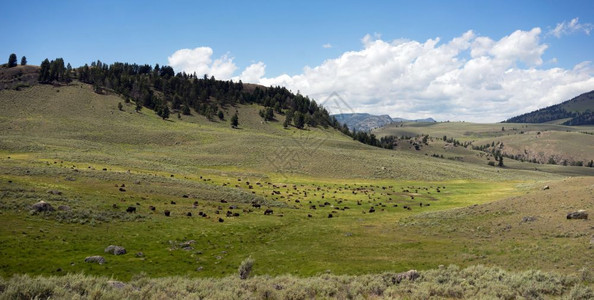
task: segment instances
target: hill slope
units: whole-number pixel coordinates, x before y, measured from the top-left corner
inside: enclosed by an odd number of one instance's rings
[[[37,84],[39,73],[39,67],[30,65],[20,66],[20,65],[12,68],[8,68],[4,66],[0,66],[0,90],[7,89],[12,89],[26,87],[31,86]]]
[[[594,90],[580,95],[572,99],[556,105],[551,106],[508,119],[503,123],[539,123],[556,122],[563,125],[594,125]]]
[[[283,115],[278,114],[275,121],[264,122],[259,115],[262,106],[251,104],[219,107],[224,113],[224,120],[210,120],[192,110],[190,115],[164,120],[146,107],[135,113],[135,105],[114,94],[97,94],[91,85],[75,82],[65,86],[38,85],[20,91],[8,90],[0,91],[0,242],[0,276],[10,276],[15,273],[56,274],[84,272],[88,274],[108,275],[127,280],[142,272],[154,277],[179,275],[219,277],[235,273],[240,262],[250,255],[258,262],[256,274],[290,274],[311,276],[329,269],[338,274],[358,274],[432,268],[445,263],[468,264],[463,256],[446,256],[461,250],[462,244],[428,238],[419,243],[417,231],[407,232],[393,226],[401,219],[424,212],[445,210],[493,201],[533,190],[518,184],[529,180],[559,180],[562,176],[531,170],[519,170],[430,157],[412,150],[387,150],[362,144],[330,127],[283,128]],[[32,213],[31,206],[41,200],[51,203],[56,211]],[[118,256],[104,254],[104,249],[111,244],[124,246],[129,254]],[[104,255],[108,263],[103,265],[85,264],[84,258],[91,255]],[[232,129],[228,119],[238,111],[240,127]],[[136,213],[126,213],[129,207],[135,208]]]
[[[551,124],[479,124],[463,122],[444,122],[442,123],[426,124],[405,123],[401,125],[392,124],[372,131],[379,138],[388,136],[405,137],[419,137],[410,140],[421,140],[421,136],[428,136],[427,145],[423,145],[418,152],[455,160],[485,164],[493,160],[493,154],[499,152],[506,157],[506,164],[507,168],[532,169],[537,169],[547,172],[570,175],[594,175],[594,168],[587,167],[594,158],[594,126],[570,126]],[[408,139],[401,139],[397,148],[407,148],[411,146]]]
[[[0,103],[3,108],[0,118],[1,151],[10,152],[23,152],[36,153],[47,158],[47,153],[72,161],[95,161],[98,157],[109,157],[110,163],[129,167],[150,168],[171,170],[207,168],[219,171],[241,169],[248,173],[253,172],[261,174],[292,174],[305,176],[343,178],[388,178],[436,180],[447,180],[457,178],[494,179],[499,177],[520,178],[526,175],[501,173],[485,166],[472,167],[449,161],[428,161],[419,155],[405,151],[401,152],[390,151],[362,144],[331,128],[283,129],[281,114],[278,121],[263,122],[257,112],[262,108],[256,105],[241,105],[222,108],[225,113],[225,121],[210,121],[196,113],[165,121],[146,108],[135,114],[133,104],[124,104],[123,111],[119,111],[117,105],[123,100],[115,95],[101,95],[93,93],[91,85],[77,83],[66,87],[37,86],[21,91],[3,91],[0,95]],[[228,121],[236,109],[239,113],[240,130],[230,128]]]

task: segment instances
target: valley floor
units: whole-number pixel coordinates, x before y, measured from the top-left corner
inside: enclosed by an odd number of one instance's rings
[[[0,144],[0,277],[0,297],[68,297],[74,293],[114,297],[123,292],[131,298],[143,298],[144,293],[175,296],[225,298],[226,292],[245,298],[269,296],[283,298],[290,292],[300,298],[353,296],[423,298],[428,295],[443,297],[522,297],[591,295],[594,248],[592,220],[566,220],[567,213],[581,209],[593,211],[594,177],[564,177],[568,175],[590,175],[591,168],[552,166],[544,172],[511,160],[506,168],[490,167],[475,151],[466,153],[468,160],[442,159],[412,150],[386,150],[361,144],[333,130],[321,128],[284,129],[279,121],[263,123],[255,105],[228,107],[224,113],[239,110],[240,129],[231,129],[226,121],[209,121],[196,114],[165,122],[151,111],[133,112],[131,103],[118,110],[119,96],[93,94],[90,86],[76,84],[66,87],[37,86],[21,91],[0,91]],[[413,269],[420,271],[420,280],[396,286],[385,272],[403,272]],[[249,256],[255,261],[251,280],[239,281],[236,268]],[[104,253],[109,244],[125,247],[126,255]],[[34,211],[33,205],[42,201],[50,204],[54,211]],[[306,288],[323,279],[333,283],[327,291],[320,287]],[[488,281],[499,280],[488,285],[469,280],[477,272]],[[104,256],[104,264],[85,263],[86,256]],[[80,286],[65,286],[62,280],[80,282]],[[555,281],[554,290],[546,290],[540,286]],[[104,276],[127,283],[111,285]],[[214,294],[202,295],[205,289]]]

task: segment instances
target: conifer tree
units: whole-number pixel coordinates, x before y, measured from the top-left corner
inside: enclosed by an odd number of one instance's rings
[[[9,68],[16,67],[17,65],[17,58],[16,54],[12,53],[13,54],[10,54],[8,62],[8,66]]]
[[[231,120],[231,124],[232,128],[237,128],[239,124],[238,117],[238,115],[236,111],[235,113],[232,117]]]

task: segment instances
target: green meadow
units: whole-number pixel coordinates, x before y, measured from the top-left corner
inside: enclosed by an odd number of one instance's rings
[[[199,114],[178,118],[176,112],[166,121],[147,108],[135,113],[133,103],[126,103],[116,95],[98,95],[87,85],[76,82],[68,86],[37,85],[20,91],[0,90],[0,277],[9,278],[18,274],[57,276],[79,273],[128,281],[144,276],[154,278],[174,276],[220,278],[235,275],[241,262],[250,256],[255,261],[253,275],[310,277],[323,274],[358,275],[436,269],[441,265],[455,264],[463,268],[477,265],[496,266],[515,271],[534,269],[570,274],[592,269],[591,220],[571,222],[564,220],[566,212],[577,209],[592,209],[593,177],[592,168],[537,164],[508,160],[503,168],[489,166],[480,151],[448,148],[439,138],[444,135],[465,141],[490,142],[497,139],[512,147],[540,131],[548,140],[556,136],[582,142],[584,158],[592,146],[591,129],[552,125],[505,124],[505,135],[500,126],[461,123],[413,124],[382,129],[381,133],[414,136],[427,133],[434,139],[419,151],[405,147],[389,150],[364,145],[330,128],[283,129],[281,114],[276,121],[264,122],[258,115],[258,105],[224,106],[225,120],[209,121]],[[35,213],[30,206],[42,200],[51,204],[57,211]],[[103,253],[108,244],[123,246],[128,252],[119,256]],[[85,263],[85,256],[104,255],[106,264]],[[229,119],[236,110],[239,116],[239,129],[230,128]],[[536,222],[521,223],[526,216],[536,216]],[[561,140],[553,151],[567,151]],[[136,207],[136,213],[125,212],[128,207]],[[430,156],[444,153],[446,159]],[[552,186],[548,192],[541,189],[546,185]],[[591,286],[591,276],[583,281]],[[123,111],[116,108],[122,101]]]

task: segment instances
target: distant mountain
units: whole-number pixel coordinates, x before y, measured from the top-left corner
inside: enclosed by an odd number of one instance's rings
[[[570,100],[518,116],[508,119],[502,123],[555,123],[565,125],[594,125],[594,91],[590,91],[590,92],[582,94]]]
[[[366,132],[376,128],[382,127],[392,123],[399,122],[435,122],[435,120],[431,118],[414,120],[410,120],[401,118],[392,118],[388,115],[374,115],[366,113],[352,113],[348,114],[339,114],[333,115],[339,123],[344,124],[348,126],[350,130],[360,131],[364,131]]]
[[[420,123],[425,122],[430,123],[434,123],[437,121],[432,118],[418,119],[410,120],[412,119],[396,118],[392,118],[393,122],[418,122]]]

